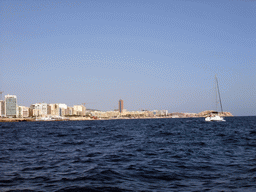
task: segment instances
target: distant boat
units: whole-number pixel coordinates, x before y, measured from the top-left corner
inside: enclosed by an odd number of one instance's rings
[[[225,121],[224,118],[219,115],[219,112],[215,111],[212,111],[209,116],[205,118],[205,121]],[[216,109],[218,104],[218,99],[217,99],[219,96],[219,101],[221,109],[221,113],[223,114],[223,110],[221,100],[220,93],[219,89],[218,82],[216,75],[215,74],[216,86]]]

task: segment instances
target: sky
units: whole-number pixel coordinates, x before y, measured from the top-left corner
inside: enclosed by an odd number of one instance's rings
[[[158,110],[165,109],[171,112],[185,112],[196,113],[206,110],[216,110],[215,74],[218,78],[220,91],[224,111],[228,111],[237,116],[256,115],[256,2],[252,0],[118,0],[69,0],[63,1],[51,0],[0,0],[0,90],[5,94],[17,95],[18,105],[29,106],[34,103],[40,102],[55,103],[65,103],[69,106],[85,103],[86,107],[105,111],[117,109],[119,99],[124,100],[124,108],[130,111],[135,110]]]

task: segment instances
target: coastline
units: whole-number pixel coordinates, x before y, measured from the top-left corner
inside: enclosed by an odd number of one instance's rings
[[[166,116],[164,117],[141,117],[129,118],[125,117],[121,118],[99,118],[93,119],[95,118],[78,117],[74,118],[58,119],[51,119],[47,120],[32,118],[0,118],[0,123],[3,122],[37,122],[58,121],[93,121],[110,120],[126,120],[143,119],[170,119],[193,118],[204,118],[204,116],[185,117],[176,117]],[[227,117],[234,117],[232,116],[224,116]]]

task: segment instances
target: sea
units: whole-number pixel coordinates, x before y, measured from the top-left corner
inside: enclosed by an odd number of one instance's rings
[[[104,120],[80,121],[20,122],[0,123],[0,192],[82,192],[86,191],[95,192],[106,192],[110,191],[119,192],[195,191],[256,191],[256,116],[248,117],[226,117],[226,122],[205,122],[203,118],[149,119]]]

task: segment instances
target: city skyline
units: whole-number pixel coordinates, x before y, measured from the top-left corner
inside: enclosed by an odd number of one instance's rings
[[[224,112],[228,111],[235,115],[256,115],[256,70],[255,59],[256,28],[254,24],[256,17],[256,4],[252,1],[204,1],[196,0],[168,1],[164,0],[160,2],[151,0],[131,1],[100,0],[96,1],[73,1],[57,2],[48,0],[44,1],[14,1],[1,1],[1,18],[0,40],[1,44],[0,75],[0,91],[17,95],[20,105],[28,106],[32,103],[44,102],[49,103],[65,103],[69,105],[88,103],[86,107],[105,111],[118,108],[117,102],[121,97],[125,102],[126,110],[143,110],[166,109],[173,112],[200,112],[206,110],[215,110],[215,89],[214,77],[217,73]]]
[[[44,118],[41,120],[52,120],[52,118],[71,117],[86,117],[90,119],[95,117],[98,118],[118,118],[122,117],[129,118],[141,118],[143,117],[148,118],[163,117],[163,116],[171,118],[184,118],[188,117],[192,118],[197,117],[204,117],[213,111],[211,110],[206,110],[199,113],[183,112],[175,112],[173,111],[169,113],[167,109],[161,109],[147,110],[143,109],[134,111],[129,111],[126,109],[124,109],[124,102],[121,98],[118,102],[118,109],[114,109],[105,111],[94,109],[89,109],[85,107],[85,103],[78,105],[69,106],[64,103],[47,103],[43,102],[31,104],[29,106],[22,106],[17,103],[17,95],[5,95],[5,100],[0,100],[0,117],[9,118],[29,118],[33,117],[35,118],[39,117]],[[222,111],[219,113],[225,116],[234,116],[229,112]],[[87,119],[79,119],[72,119],[75,120],[89,120]]]
[[[147,111],[143,110],[139,111],[127,111],[124,107],[123,100],[120,99],[118,102],[118,108],[110,111],[103,111],[90,109],[86,109],[85,104],[69,106],[64,103],[36,103],[32,104],[28,107],[26,106],[22,106],[17,103],[17,95],[5,95],[5,100],[0,100],[0,120],[8,122],[11,121],[35,121],[40,120],[44,121],[53,120],[77,120],[112,119],[124,119],[131,118],[129,119],[138,118],[152,118],[165,117],[174,118],[178,117],[177,114],[168,114],[168,110],[159,110]],[[192,115],[198,115],[196,114],[179,114],[180,116],[185,117],[192,117]],[[225,114],[228,115],[233,115],[231,114]]]

